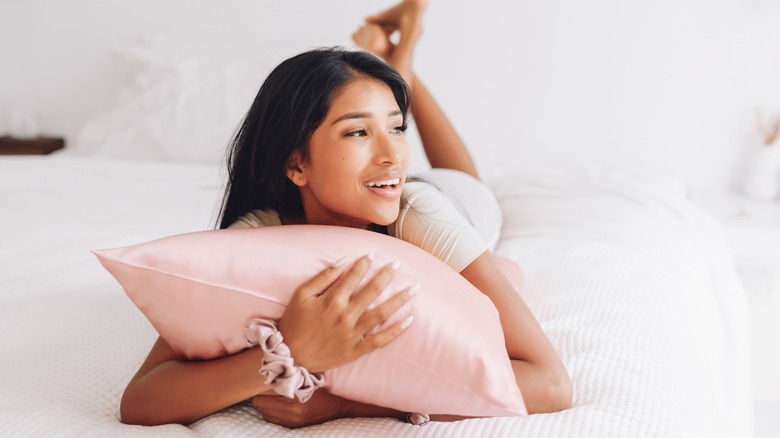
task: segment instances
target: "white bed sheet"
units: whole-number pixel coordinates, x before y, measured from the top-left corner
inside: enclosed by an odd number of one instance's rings
[[[501,436],[546,437],[745,437],[753,435],[748,368],[747,304],[719,228],[708,216],[686,201],[682,187],[666,180],[633,175],[524,169],[494,179],[492,184],[506,215],[498,253],[517,260],[528,276],[524,296],[571,372],[575,391],[574,407],[564,412],[520,418],[475,419],[454,423],[430,423],[420,428],[388,419],[344,419],[292,432],[266,423],[247,405],[238,405],[188,426],[170,425],[148,428],[120,424],[117,414],[121,393],[156,337],[154,330],[88,250],[118,246],[211,227],[221,191],[221,172],[209,166],[60,157],[0,158],[0,358],[0,434],[7,436]]]

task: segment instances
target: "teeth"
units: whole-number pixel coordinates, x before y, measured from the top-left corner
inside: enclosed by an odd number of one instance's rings
[[[396,179],[381,181],[374,182],[370,182],[365,185],[368,187],[377,187],[389,185],[397,185],[400,183],[400,179],[396,177]]]

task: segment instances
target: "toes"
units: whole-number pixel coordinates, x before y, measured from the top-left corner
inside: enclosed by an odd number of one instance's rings
[[[353,34],[353,41],[359,46],[375,55],[384,57],[390,51],[390,43],[387,35],[380,26],[372,24],[368,24],[361,27],[358,31]]]

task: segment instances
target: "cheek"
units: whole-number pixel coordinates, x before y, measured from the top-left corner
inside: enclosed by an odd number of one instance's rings
[[[410,149],[407,143],[405,141],[403,146],[400,151],[401,160],[405,169],[409,167],[411,156]]]
[[[337,192],[348,187],[354,186],[359,177],[362,168],[359,161],[345,153],[335,152],[326,156],[313,157],[312,163],[315,163],[310,168],[311,181],[314,189],[322,193]]]

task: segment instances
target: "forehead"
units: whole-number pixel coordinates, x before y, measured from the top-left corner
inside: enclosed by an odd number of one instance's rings
[[[334,117],[338,117],[341,113],[354,111],[385,112],[389,112],[400,109],[389,86],[383,82],[376,79],[360,77],[344,85],[333,94],[328,114],[326,118]]]

